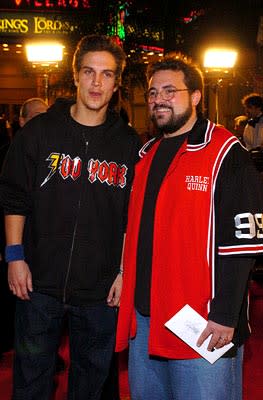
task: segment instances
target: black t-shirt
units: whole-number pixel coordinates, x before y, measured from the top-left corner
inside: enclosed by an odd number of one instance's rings
[[[188,133],[170,138],[163,138],[153,158],[148,177],[147,182],[141,219],[139,236],[138,240],[137,257],[136,287],[135,296],[135,307],[142,315],[150,315],[150,289],[152,262],[152,258],[154,219],[155,207],[160,187],[171,163],[186,137],[187,137]]]

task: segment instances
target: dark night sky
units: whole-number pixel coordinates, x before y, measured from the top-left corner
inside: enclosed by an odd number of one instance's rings
[[[147,18],[141,20],[152,21],[152,24],[160,23],[164,28],[166,39],[166,45],[169,47],[174,47],[173,32],[178,30],[179,24],[185,39],[182,46],[187,50],[191,49],[194,53],[194,49],[216,43],[236,46],[240,48],[256,47],[256,40],[260,14],[263,16],[263,0],[247,0],[244,5],[244,1],[224,0],[196,0],[198,1],[188,0],[181,1],[173,0],[133,0],[133,6],[138,9],[146,10],[145,14]],[[188,24],[180,24],[179,20],[190,15],[191,10],[199,11],[204,9],[204,13]]]

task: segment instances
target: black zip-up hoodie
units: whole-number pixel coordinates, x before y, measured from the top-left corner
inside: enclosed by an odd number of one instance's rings
[[[126,226],[128,196],[140,145],[140,141],[136,132],[114,113],[109,112],[105,123],[95,127],[88,127],[75,122],[70,115],[71,101],[59,99],[47,112],[32,119],[14,139],[7,156],[0,181],[0,202],[6,214],[27,216],[24,234],[25,256],[32,273],[34,290],[54,296],[68,304],[81,305],[104,302],[111,286],[119,270],[123,236]]]

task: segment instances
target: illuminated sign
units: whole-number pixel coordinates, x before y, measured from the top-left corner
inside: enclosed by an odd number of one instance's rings
[[[58,10],[62,11],[63,10],[86,10],[93,6],[94,0],[1,0],[1,9],[22,10],[50,10],[48,11]]]
[[[0,18],[0,34],[5,34],[9,35],[18,34],[42,35],[59,34],[71,34],[75,33],[79,31],[80,27],[76,21],[64,15],[46,15],[42,14],[36,15],[17,14],[13,13],[14,14],[5,14],[4,18]]]
[[[142,49],[144,51],[145,51],[152,52],[150,51],[162,53],[164,50],[164,48],[155,46],[139,45],[138,47]]]

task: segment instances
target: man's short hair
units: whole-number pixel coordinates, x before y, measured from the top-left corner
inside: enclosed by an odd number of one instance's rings
[[[243,106],[253,106],[259,108],[263,111],[263,97],[258,93],[250,93],[242,98],[241,102]]]
[[[118,45],[108,36],[104,35],[92,34],[83,37],[78,43],[73,57],[73,62],[72,64],[74,76],[80,71],[83,58],[87,52],[108,51],[114,58],[117,66],[116,71],[116,83],[118,84],[120,81],[121,75],[124,69],[126,56],[122,48]]]
[[[156,61],[148,65],[146,74],[148,82],[156,72],[165,70],[180,71],[184,74],[184,82],[186,86],[190,92],[194,92],[195,90],[199,90],[202,96],[200,101],[197,107],[197,113],[202,116],[203,108],[203,97],[204,85],[202,72],[198,66],[194,64],[189,60],[187,60],[184,56],[176,54],[169,54],[160,61]]]
[[[29,109],[30,104],[35,103],[33,102],[41,103],[47,107],[49,106],[47,104],[42,98],[34,97],[26,100],[22,105],[20,109],[20,113],[19,114],[21,118],[26,118],[28,117]]]

